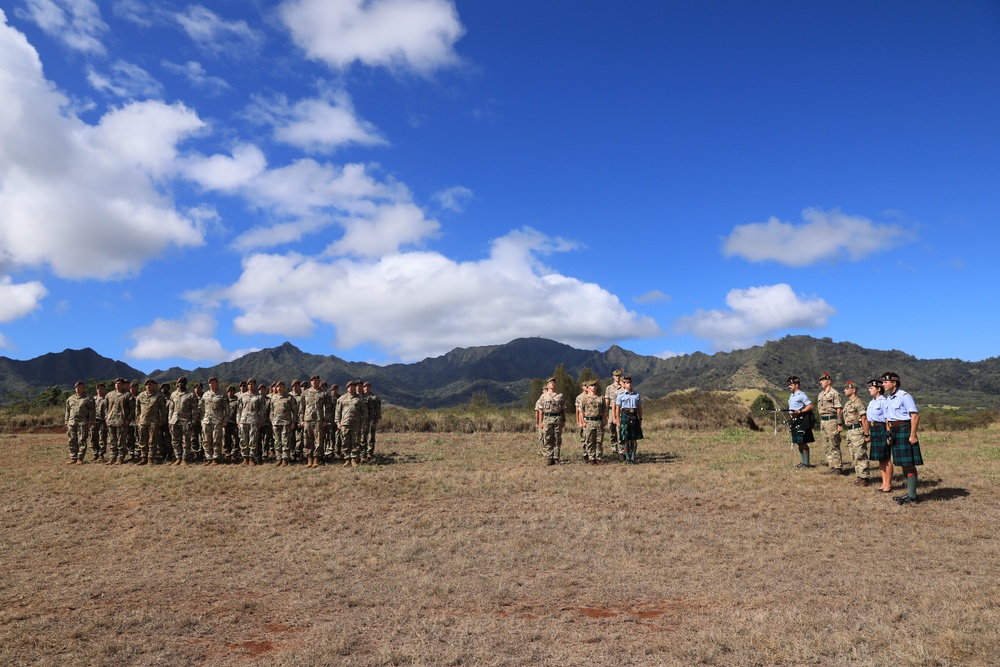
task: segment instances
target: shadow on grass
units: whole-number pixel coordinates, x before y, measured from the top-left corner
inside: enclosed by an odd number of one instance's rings
[[[400,454],[396,452],[376,453],[372,464],[382,466],[387,465],[410,464],[418,464],[427,462],[431,459],[426,455],[414,454]]]
[[[962,488],[945,487],[943,488],[936,488],[928,492],[920,494],[920,501],[946,501],[958,498],[968,497],[971,493],[967,490]]]

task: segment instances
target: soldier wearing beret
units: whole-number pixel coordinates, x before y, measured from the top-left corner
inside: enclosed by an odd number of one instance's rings
[[[357,393],[361,381],[348,381],[346,388],[347,392],[338,401],[335,407],[335,419],[342,434],[344,457],[344,467],[359,467],[361,458],[360,437],[363,416],[362,411],[364,407],[362,402]]]
[[[824,474],[843,474],[843,463],[840,445],[843,426],[842,404],[840,394],[832,386],[832,378],[828,373],[824,373],[819,379],[821,390],[817,397],[817,408],[820,420],[820,431],[828,466]]]
[[[626,464],[637,465],[637,440],[643,439],[642,422],[643,412],[640,394],[632,389],[632,376],[627,375],[622,378],[623,389],[615,398],[615,415],[619,430],[619,441]]]
[[[917,435],[919,416],[917,407],[911,395],[901,389],[900,377],[892,371],[882,374],[881,380],[886,399],[884,410],[886,419],[887,437],[895,465],[902,467],[908,493],[896,497],[895,501],[902,506],[915,503],[919,500],[916,492],[918,477],[916,467],[923,464],[919,440]]]
[[[68,464],[83,464],[85,460],[88,438],[95,421],[95,411],[93,399],[86,395],[86,384],[80,380],[75,383],[74,392],[66,401],[65,410],[65,423],[67,428],[68,444],[70,458]]]
[[[168,420],[174,457],[174,465],[181,466],[186,466],[192,455],[192,445],[194,438],[194,432],[192,426],[198,418],[198,400],[194,392],[187,388],[188,379],[184,376],[177,378],[175,390],[171,395],[168,407]]]
[[[615,400],[617,396],[624,388],[621,382],[624,371],[619,369],[613,372],[613,381],[606,387],[604,399],[606,413],[611,421],[610,436],[611,446],[614,454],[617,456],[621,453],[619,443],[619,431],[617,424],[614,420],[614,412]]]
[[[107,416],[108,400],[105,382],[99,382],[96,387],[97,395],[93,398],[95,407],[95,422],[91,432],[91,448],[93,452],[93,458],[95,462],[99,459],[104,463],[107,450],[108,438]]]
[[[788,401],[789,427],[792,443],[798,446],[801,462],[794,467],[801,469],[811,468],[809,444],[815,441],[812,428],[813,424],[813,406],[807,395],[800,390],[800,378],[793,375],[786,380],[790,393]]]
[[[537,404],[536,415],[536,425],[542,435],[543,454],[547,465],[554,465],[560,462],[562,432],[565,422],[565,401],[562,394],[556,392],[556,377],[550,377],[546,382],[546,387]]]
[[[138,465],[150,465],[155,463],[156,440],[161,424],[166,424],[167,420],[166,400],[157,387],[157,382],[151,378],[145,381],[145,391],[139,394],[136,399],[136,422],[139,427],[139,447],[141,458]]]
[[[380,397],[372,392],[372,387],[371,382],[365,381],[362,386],[362,396],[365,400],[368,414],[368,425],[362,436],[362,442],[364,449],[363,460],[367,462],[373,460],[375,455],[376,437],[378,425],[382,418],[382,402]]]
[[[604,428],[607,421],[607,411],[605,407],[605,398],[597,396],[597,379],[584,383],[584,391],[577,404],[576,417],[578,427],[582,430],[582,435],[585,461],[591,465],[599,465],[602,461]]]
[[[129,430],[134,417],[131,395],[127,391],[126,380],[122,377],[117,377],[114,382],[114,391],[108,394],[106,416],[110,446],[110,459],[106,465],[119,465],[124,464],[128,450]]]
[[[844,392],[846,399],[843,409],[844,429],[845,438],[853,460],[856,477],[854,485],[867,486],[870,480],[867,445],[864,436],[865,424],[867,420],[865,404],[857,396],[857,387],[852,381],[846,381],[844,388]]]

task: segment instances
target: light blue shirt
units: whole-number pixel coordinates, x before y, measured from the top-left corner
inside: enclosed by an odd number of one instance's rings
[[[911,413],[917,413],[918,411],[913,399],[908,393],[899,388],[893,395],[885,394],[886,403],[884,407],[885,419],[892,421],[899,421],[911,419]]]
[[[811,401],[805,393],[800,390],[790,394],[788,401],[789,410],[794,411],[798,410],[801,411],[805,407],[811,405]]]
[[[637,409],[641,403],[641,398],[638,392],[634,392],[622,391],[618,393],[615,403],[622,408],[629,409]]]
[[[885,399],[884,395],[876,395],[867,406],[866,415],[869,422],[883,422],[886,420],[884,408],[886,399]]]

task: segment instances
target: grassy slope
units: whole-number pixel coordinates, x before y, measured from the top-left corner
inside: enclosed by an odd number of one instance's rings
[[[253,664],[594,665],[879,665],[990,664],[1000,652],[1000,562],[996,527],[1000,519],[1000,432],[925,434],[921,505],[902,509],[877,492],[791,466],[795,462],[784,437],[733,429],[711,433],[659,431],[654,424],[640,447],[644,466],[580,466],[577,444],[563,447],[571,466],[543,467],[531,434],[389,434],[381,441],[387,465],[345,470],[66,466],[62,435],[0,435],[0,506],[4,529],[0,539],[0,664],[187,664],[236,665]]]

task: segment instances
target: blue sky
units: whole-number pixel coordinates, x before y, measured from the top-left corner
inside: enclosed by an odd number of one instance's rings
[[[210,364],[289,340],[306,351],[374,362],[413,361],[465,347],[539,335],[593,350],[616,344],[643,354],[669,355],[730,350],[801,333],[929,358],[982,359],[1000,354],[993,334],[1000,318],[987,293],[998,280],[994,249],[1000,205],[1000,4],[993,2],[636,2],[481,0],[320,0],[181,2],[134,0],[12,0],[3,4],[0,44],[0,354],[18,359],[85,346],[144,370]]]

